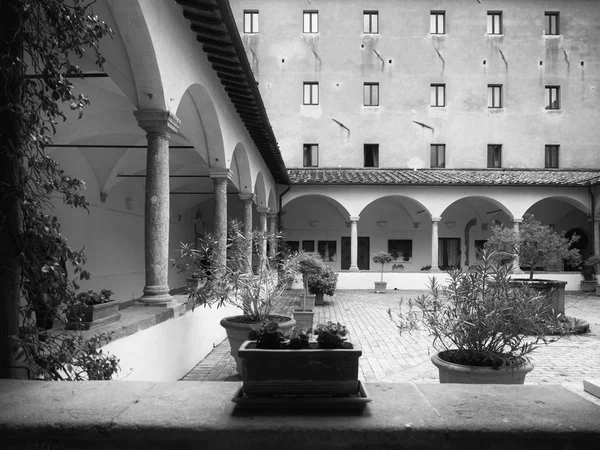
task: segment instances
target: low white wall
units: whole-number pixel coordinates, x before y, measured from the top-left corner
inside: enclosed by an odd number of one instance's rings
[[[168,320],[152,327],[112,342],[104,347],[103,351],[117,356],[120,360],[121,370],[115,379],[130,381],[175,381],[180,379],[186,374],[218,344],[226,338],[226,333],[219,323],[223,317],[240,314],[240,310],[234,307],[212,308],[199,307],[177,318]]]
[[[418,273],[408,272],[403,273],[389,272],[384,272],[383,280],[387,282],[387,289],[390,290],[396,289],[401,290],[427,290],[430,277],[434,276],[442,282],[448,281],[448,275],[444,272],[437,273],[423,272]],[[381,274],[374,272],[339,272],[337,289],[374,289],[374,282],[381,280]],[[534,274],[534,277],[540,279],[550,279],[568,282],[564,290],[571,291],[581,291],[580,286],[581,276],[578,272],[568,273],[551,273],[539,272]],[[523,274],[514,277],[521,278],[527,278],[529,274]],[[295,283],[294,288],[301,288],[300,283]]]

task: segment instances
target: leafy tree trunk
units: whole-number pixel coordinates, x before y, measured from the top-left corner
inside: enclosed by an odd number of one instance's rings
[[[18,153],[18,138],[17,121],[9,105],[18,99],[21,74],[16,65],[12,72],[3,72],[0,76],[0,145],[0,378],[10,378],[12,374],[9,367],[15,365],[16,351],[16,342],[10,336],[17,336],[19,331],[20,279],[21,272],[20,257],[20,245],[22,233],[22,213],[18,194],[21,181]],[[22,55],[22,44],[20,32],[20,17],[9,0],[0,0],[0,55]]]

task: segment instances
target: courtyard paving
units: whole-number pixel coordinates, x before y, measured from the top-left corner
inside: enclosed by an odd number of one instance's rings
[[[423,331],[399,334],[388,314],[388,308],[396,309],[399,299],[418,295],[423,291],[389,291],[384,294],[377,294],[369,290],[338,290],[333,297],[326,297],[325,306],[315,306],[315,324],[330,321],[337,321],[346,325],[353,343],[358,343],[362,348],[363,354],[360,360],[359,379],[366,382],[421,383],[438,383],[437,370],[430,361],[430,355],[434,350],[431,344],[431,338]],[[583,380],[600,379],[600,298],[595,293],[567,292],[565,298],[565,308],[567,315],[586,320],[590,325],[591,332],[583,335],[565,337],[548,345],[543,345],[530,355],[535,368],[526,378],[526,385],[559,384],[599,405],[600,399],[583,392]],[[241,381],[235,369],[235,362],[229,353],[230,348],[226,339],[184,377],[182,381]],[[292,290],[285,293],[278,307],[278,312],[291,316],[291,311],[301,303],[301,290]]]

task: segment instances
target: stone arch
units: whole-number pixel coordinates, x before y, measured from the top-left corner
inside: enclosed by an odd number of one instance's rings
[[[232,157],[230,168],[232,172],[232,181],[240,193],[250,193],[254,192],[252,182],[252,177],[250,167],[250,162],[248,152],[244,145],[242,143],[238,143],[235,147]]]
[[[163,81],[160,70],[155,47],[142,6],[142,2],[129,2],[119,1],[110,3],[111,18],[116,25],[120,38],[117,42],[118,46],[111,47],[107,41],[108,52],[103,52],[108,61],[112,61],[111,51],[115,53],[113,58],[118,58],[118,53],[124,50],[127,55],[124,62],[122,57],[118,65],[108,64],[106,70],[111,77],[130,98],[135,107],[141,110],[151,109],[160,110],[167,110]],[[132,73],[132,79],[130,80],[118,73],[119,70]],[[135,88],[136,98],[131,98],[133,94],[129,85],[133,81]],[[125,64],[129,67],[121,67]]]
[[[268,191],[268,201],[267,205],[272,212],[278,212],[279,210],[276,195],[275,188],[271,187]]]
[[[262,172],[258,172],[254,185],[254,192],[257,198],[255,199],[257,207],[267,207],[268,198],[267,195],[267,187],[265,179]]]
[[[359,215],[360,215],[369,208],[380,202],[389,202],[397,208],[404,212],[410,219],[413,224],[420,223],[422,217],[431,216],[430,211],[419,201],[409,196],[393,194],[385,195],[373,200],[364,206]],[[407,201],[412,204],[410,210],[405,203]],[[414,225],[416,229],[419,227]]]
[[[179,103],[176,114],[181,121],[179,133],[198,151],[208,166],[212,168],[227,168],[221,123],[214,102],[206,88],[199,84],[193,84],[187,88]]]

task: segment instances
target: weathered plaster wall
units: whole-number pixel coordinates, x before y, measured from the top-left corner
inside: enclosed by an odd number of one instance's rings
[[[325,1],[273,0],[258,1],[232,0],[232,9],[242,31],[243,9],[259,9],[260,33],[242,35],[288,168],[302,166],[302,143],[319,143],[319,167],[363,167],[363,143],[379,143],[379,167],[430,167],[429,144],[446,143],[446,166],[450,168],[486,168],[488,143],[503,144],[502,167],[544,168],[544,144],[560,144],[560,168],[600,167],[600,130],[596,125],[600,118],[600,42],[596,28],[600,15],[597,2],[592,0],[558,1],[526,1],[509,0],[489,2],[459,1],[382,0],[365,3],[349,0]],[[500,110],[488,110],[486,84],[503,83],[505,107]],[[561,85],[562,109],[548,112],[544,107],[544,85]],[[487,10],[503,10],[504,36],[489,36],[486,32]],[[561,36],[549,37],[543,35],[544,11],[560,11]],[[306,80],[320,83],[320,105],[302,106],[302,84]],[[380,82],[380,107],[363,107],[363,82]],[[446,10],[446,35],[430,35],[429,30],[429,10]],[[379,11],[380,33],[372,35],[363,34],[362,12],[366,8]],[[429,83],[446,83],[446,108],[430,108]],[[304,34],[302,28],[302,10],[319,10],[319,34]]]

